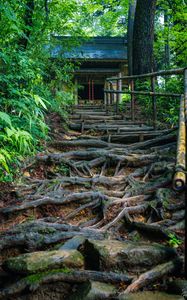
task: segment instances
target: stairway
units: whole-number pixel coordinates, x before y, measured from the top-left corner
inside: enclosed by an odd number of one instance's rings
[[[182,196],[175,193],[172,189],[172,178],[175,165],[176,133],[170,130],[154,131],[152,127],[137,121],[133,123],[124,115],[111,112],[107,113],[101,106],[75,106],[69,118],[70,131],[63,138],[51,142],[45,152],[39,153],[26,169],[27,178],[23,184],[16,187],[19,196],[16,202],[0,209],[0,213],[5,222],[5,227],[0,236],[0,248],[2,252],[4,273],[0,274],[2,281],[0,292],[0,299],[18,296],[17,300],[32,299],[48,300],[53,299],[79,299],[83,300],[96,299],[120,299],[127,299],[127,294],[141,290],[145,288],[152,291],[157,283],[157,290],[162,289],[163,278],[171,280],[173,276],[180,276],[182,261],[180,256],[182,248],[182,232],[184,228],[184,202]],[[172,246],[172,242],[179,247],[176,251]],[[11,273],[15,274],[10,283]],[[95,292],[95,298],[91,298]],[[172,236],[177,237],[172,240]]]
[[[114,111],[115,108],[112,105],[110,112],[107,112],[103,106],[99,105],[77,105],[73,107],[73,111],[70,117],[70,121],[69,125],[70,129],[74,130],[79,131],[86,134],[92,135],[97,132],[97,136],[102,140],[110,142],[126,144],[152,139],[159,136],[166,134],[173,130],[156,130],[151,126],[146,125],[143,121],[137,120],[133,122],[130,119],[129,112],[116,114]]]

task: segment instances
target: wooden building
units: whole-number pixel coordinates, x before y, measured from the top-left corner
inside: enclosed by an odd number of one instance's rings
[[[76,102],[81,102],[81,100],[97,101],[98,100],[104,99],[104,88],[105,78],[113,76],[127,75],[128,70],[127,65],[127,42],[125,38],[119,37],[95,37],[90,39],[83,42],[80,46],[76,46],[71,50],[63,52],[62,56],[71,60],[71,61],[75,61],[80,63],[80,67],[74,70],[74,75],[75,89],[74,94]],[[53,51],[52,56],[56,57],[60,55],[60,47],[57,46]],[[60,37],[64,42],[68,41],[69,37]]]

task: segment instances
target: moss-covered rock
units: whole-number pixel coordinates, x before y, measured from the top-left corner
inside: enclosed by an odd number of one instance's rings
[[[179,294],[184,296],[184,299],[187,299],[187,280],[178,278],[177,278],[173,280],[170,280],[167,284],[168,292],[171,293]]]
[[[117,291],[116,287],[114,285],[106,283],[98,282],[93,282],[95,281],[91,282],[91,287],[90,291],[86,297],[85,296],[85,300],[91,300],[106,299],[111,297],[115,295],[116,295]]]
[[[76,250],[56,250],[52,251],[42,251],[25,254],[15,257],[10,258],[5,261],[3,265],[3,268],[11,272],[22,273],[26,274],[39,272],[40,271],[64,267],[73,268],[82,268],[84,265],[84,259],[80,252]]]
[[[144,292],[139,292],[134,294],[124,295],[119,298],[121,300],[154,300],[180,300],[184,299],[184,298],[178,295],[173,295],[161,292],[155,292],[148,291]]]
[[[77,285],[77,289],[75,291],[67,300],[90,300],[107,299],[111,299],[111,297],[116,296],[117,292],[117,288],[113,285],[109,283],[105,283],[94,281],[90,281],[82,284]]]
[[[62,282],[52,282],[54,283],[49,283],[41,286],[40,289],[35,290],[37,291],[32,291],[32,293],[29,291],[24,291],[26,292],[20,295],[15,298],[17,300],[68,300],[68,298],[71,294],[72,293],[72,289],[74,289],[74,285],[68,283]]]
[[[137,242],[109,240],[98,241],[96,240],[86,240],[83,246],[82,251],[85,257],[85,262],[86,268],[95,270],[124,271],[131,271],[140,272],[145,271],[158,264],[166,261],[176,256],[176,251],[173,249],[156,243],[152,244],[146,244],[141,242]]]

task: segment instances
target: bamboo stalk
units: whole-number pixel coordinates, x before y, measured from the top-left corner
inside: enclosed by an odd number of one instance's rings
[[[186,139],[185,120],[184,102],[184,98],[182,95],[181,100],[180,107],[179,126],[178,137],[177,150],[176,167],[176,171],[174,176],[173,185],[174,189],[177,190],[181,190],[183,189],[185,185],[186,177],[185,171],[186,169]]]

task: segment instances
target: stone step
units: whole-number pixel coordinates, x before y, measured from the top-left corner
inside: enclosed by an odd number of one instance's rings
[[[16,257],[12,257],[4,261],[3,265],[3,269],[7,271],[17,273],[23,274],[27,274],[39,272],[50,269],[65,268],[63,267],[72,268],[76,268],[81,269],[84,265],[84,259],[80,252],[76,250],[71,250],[61,250],[43,251],[39,251],[20,255]]]
[[[128,132],[129,134],[133,132],[134,132],[138,133],[146,130],[147,131],[152,131],[153,129],[153,127],[145,126],[147,125],[142,126],[132,125],[127,126],[117,125],[105,125],[105,123],[104,123],[101,125],[94,124],[90,125],[84,124],[84,130],[110,131],[113,132],[115,131],[120,132]],[[72,123],[70,124],[69,125],[70,129],[74,130],[78,130],[78,131],[82,130],[82,125],[80,124]]]
[[[151,244],[143,242],[120,241],[114,240],[104,240],[100,241],[96,240],[86,240],[81,248],[83,254],[85,258],[85,264],[86,268],[91,270],[120,271],[127,271],[138,273],[144,272],[161,263],[166,262],[173,259],[177,257],[177,253],[175,249],[160,244],[154,243]]]

